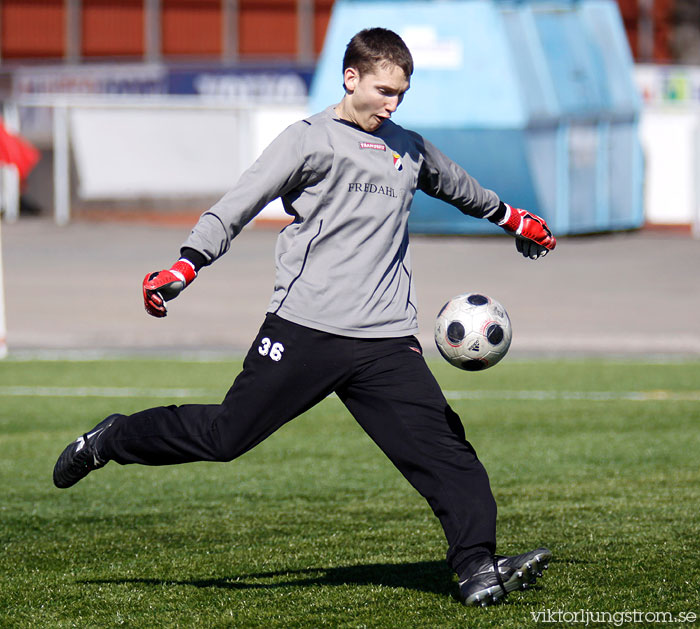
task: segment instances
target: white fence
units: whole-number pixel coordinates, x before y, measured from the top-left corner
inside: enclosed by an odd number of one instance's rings
[[[635,79],[643,104],[640,122],[640,136],[645,156],[644,192],[646,221],[652,224],[679,225],[692,225],[694,235],[700,239],[700,68],[695,66],[671,66],[647,64],[638,64],[635,68]]]
[[[640,119],[640,134],[645,156],[645,174],[644,181],[645,217],[648,224],[673,225],[691,225],[695,237],[700,238],[700,106],[659,104],[646,106]]]
[[[53,209],[55,221],[62,226],[69,222],[71,213],[71,169],[74,162],[77,173],[77,199],[112,200],[209,196],[223,194],[279,132],[293,122],[307,115],[305,104],[269,105],[233,104],[220,99],[180,96],[100,96],[57,96],[25,97],[5,104],[5,120],[13,122],[12,128],[19,133],[19,112],[24,108],[49,111],[50,143],[53,148]],[[4,169],[2,203],[7,221],[17,220],[19,208],[19,184],[11,169]],[[262,216],[281,216],[281,204],[271,204]]]

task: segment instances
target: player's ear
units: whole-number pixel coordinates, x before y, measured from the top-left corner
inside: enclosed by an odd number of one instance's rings
[[[357,68],[349,67],[344,70],[344,83],[345,89],[347,93],[353,93],[355,90],[360,78],[359,70]]]

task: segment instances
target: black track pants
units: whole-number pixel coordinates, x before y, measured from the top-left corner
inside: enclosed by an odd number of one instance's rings
[[[244,362],[243,369],[221,404],[156,407],[122,418],[105,434],[102,455],[123,464],[167,465],[195,461],[229,461],[246,452],[283,425],[335,391],[357,421],[411,484],[425,497],[443,526],[449,545],[447,560],[457,572],[475,553],[495,550],[496,507],[486,472],[466,438],[459,417],[450,408],[422,356],[416,338],[354,339],[321,332],[268,315]]]

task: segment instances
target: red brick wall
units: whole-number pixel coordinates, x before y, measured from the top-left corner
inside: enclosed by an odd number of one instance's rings
[[[142,4],[142,0],[120,0],[116,2],[112,0],[82,0],[82,47],[81,54],[87,57],[119,56],[128,57],[141,57],[144,53],[144,20]]]
[[[5,59],[38,58],[62,58],[65,53],[66,0],[0,0],[0,58]],[[144,30],[144,0],[82,0],[82,14],[80,20],[82,31],[81,55],[87,57],[140,58],[145,53]],[[210,59],[220,57],[223,50],[221,0],[161,0],[162,15],[161,28],[161,47],[164,56]],[[297,0],[238,0],[239,58],[295,59],[299,48],[297,40]],[[654,0],[653,60],[659,62],[671,61],[671,34],[674,0]],[[638,0],[617,0],[619,5],[633,54],[639,59],[640,8]],[[320,53],[334,0],[314,0],[313,52]]]
[[[220,0],[161,0],[162,19],[161,24],[161,39],[162,51],[163,55],[215,57],[220,56],[222,52],[222,16]]]
[[[65,49],[64,33],[65,13],[63,0],[0,0],[0,41],[2,45],[2,58],[6,59],[39,57],[44,58],[62,57]]]
[[[652,15],[653,26],[652,60],[656,62],[668,62],[672,60],[671,47],[671,28],[673,24],[673,18],[674,0],[654,0]],[[639,59],[643,53],[640,39],[642,15],[639,0],[617,0],[625,27],[629,43],[635,59]]]
[[[333,0],[315,0],[314,25],[314,51],[316,55],[320,54],[322,48],[325,35],[328,25],[330,19],[331,11],[333,4]]]
[[[295,0],[239,0],[239,54],[242,58],[246,56],[255,57],[294,57],[297,49],[297,10]]]

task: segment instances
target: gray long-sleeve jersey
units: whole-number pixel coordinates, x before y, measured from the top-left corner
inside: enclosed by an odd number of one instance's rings
[[[280,233],[276,247],[276,281],[268,311],[307,327],[345,336],[366,338],[406,336],[417,333],[416,300],[413,285],[407,221],[416,188],[452,204],[464,213],[480,218],[492,217],[501,203],[495,193],[482,187],[465,171],[418,134],[386,120],[373,134],[342,120],[330,108],[288,127],[268,147],[224,197],[202,215],[183,246],[199,251],[210,263],[225,253],[236,235],[270,201],[281,196],[284,208],[295,219]]]

